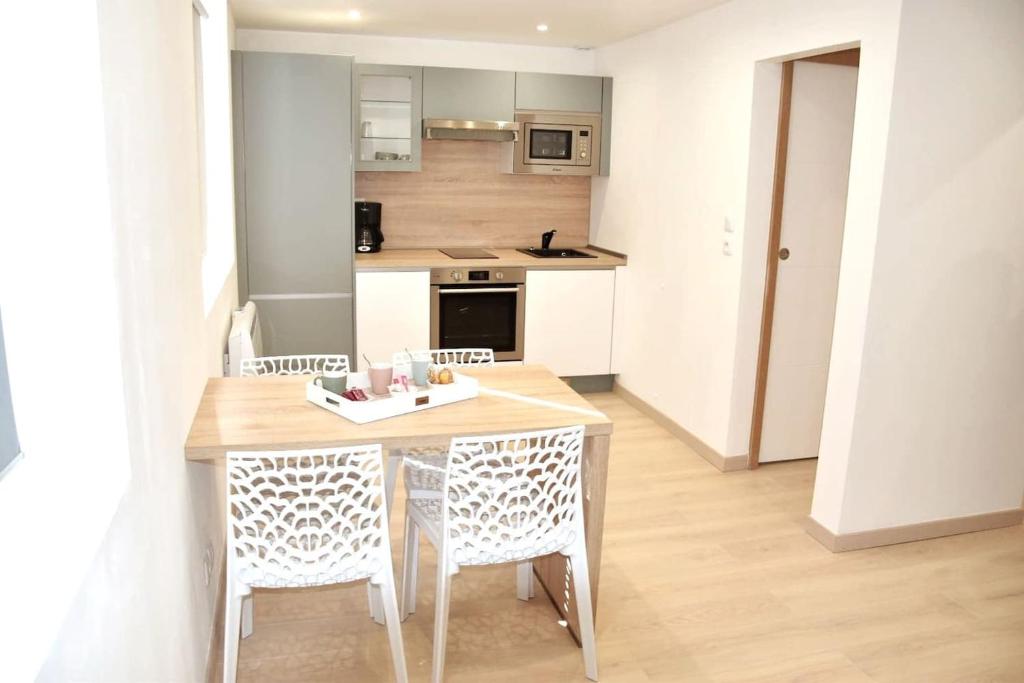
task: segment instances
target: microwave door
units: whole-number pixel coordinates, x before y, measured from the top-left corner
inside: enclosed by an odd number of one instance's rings
[[[553,125],[535,123],[526,125],[526,142],[523,153],[523,163],[534,165],[551,165],[560,166],[573,165],[576,157],[576,141],[575,128],[571,126]]]

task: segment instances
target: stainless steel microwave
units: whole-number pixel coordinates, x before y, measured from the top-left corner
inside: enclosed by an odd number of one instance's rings
[[[600,156],[601,118],[598,114],[525,111],[515,113],[515,121],[520,124],[521,133],[514,146],[513,173],[518,174],[597,175],[600,167]]]

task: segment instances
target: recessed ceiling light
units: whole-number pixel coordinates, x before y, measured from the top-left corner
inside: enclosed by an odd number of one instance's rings
[[[547,24],[546,24],[541,23],[536,26],[536,30],[540,32],[547,32],[549,28]]]
[[[350,9],[347,14],[348,18],[352,20],[357,20],[361,19],[361,12],[357,9]]]

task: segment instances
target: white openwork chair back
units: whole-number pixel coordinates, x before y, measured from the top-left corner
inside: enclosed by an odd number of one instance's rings
[[[412,356],[418,358],[429,355],[434,363],[441,364],[449,364],[457,366],[492,366],[496,363],[493,350],[488,348],[454,348],[452,349],[420,350],[409,353],[404,351],[394,353],[392,361],[393,365],[409,364]]]
[[[349,372],[350,367],[348,355],[306,355],[272,356],[243,359],[241,363],[241,376],[292,375],[300,375],[315,374],[326,371]]]
[[[444,537],[450,559],[457,565],[475,565],[519,561],[564,550],[576,540],[582,529],[581,464],[584,427],[573,427],[488,438],[474,437],[453,439],[450,447],[443,502]]]
[[[258,453],[228,453],[227,480],[228,495],[227,520],[229,574],[250,587],[292,587],[331,584],[373,577],[384,568],[382,546],[386,546],[382,456],[379,444],[326,450]]]

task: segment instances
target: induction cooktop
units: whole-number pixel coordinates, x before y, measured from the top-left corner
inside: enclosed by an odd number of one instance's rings
[[[499,257],[483,249],[475,248],[449,248],[439,250],[443,253],[454,259],[497,259]]]

